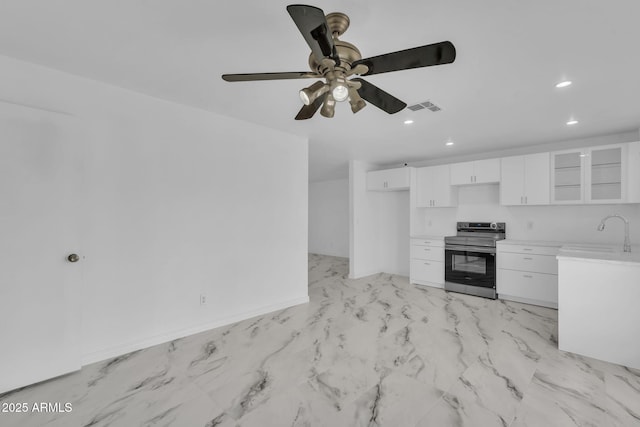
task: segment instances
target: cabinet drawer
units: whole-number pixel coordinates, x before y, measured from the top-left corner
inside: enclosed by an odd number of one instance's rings
[[[410,251],[410,255],[412,259],[425,260],[429,260],[441,262],[444,262],[444,247],[435,247],[425,246],[411,245]]]
[[[558,304],[558,276],[556,275],[537,273],[498,269],[497,272],[497,293],[500,295],[510,296]]]
[[[524,254],[518,253],[500,253],[497,258],[497,268],[530,272],[534,272],[558,275],[558,265],[556,257],[552,255]]]
[[[553,246],[539,246],[533,245],[529,246],[525,245],[502,245],[498,243],[497,249],[499,254],[506,253],[534,254],[545,255],[551,255],[556,256],[561,248]]]
[[[415,281],[415,280],[428,282],[436,284],[444,284],[444,263],[437,261],[430,261],[415,259],[410,260],[410,277],[411,281]]]
[[[444,246],[444,240],[442,239],[423,239],[413,238],[409,241],[411,241],[411,245],[432,246],[443,248]]]

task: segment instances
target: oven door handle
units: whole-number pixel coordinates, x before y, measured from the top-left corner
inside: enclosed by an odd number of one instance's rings
[[[496,254],[496,247],[468,246],[445,245],[445,250],[448,251],[479,253]]]

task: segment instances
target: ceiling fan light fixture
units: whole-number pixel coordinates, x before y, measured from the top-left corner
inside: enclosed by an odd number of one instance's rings
[[[341,102],[346,101],[349,97],[349,89],[346,80],[343,78],[337,78],[331,82],[331,91],[334,101]]]
[[[328,89],[327,85],[321,81],[318,81],[308,87],[300,90],[299,94],[300,98],[305,105],[310,105],[321,95],[325,93]]]
[[[329,118],[330,118],[334,117],[335,111],[335,101],[333,97],[331,92],[329,92],[325,98],[325,99],[320,112],[322,116]]]
[[[360,111],[368,104],[364,101],[361,97],[357,91],[354,86],[349,86],[349,100],[351,107],[352,111],[354,114]]]

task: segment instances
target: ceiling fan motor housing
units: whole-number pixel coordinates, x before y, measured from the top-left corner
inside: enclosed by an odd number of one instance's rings
[[[361,53],[353,44],[340,40],[334,39],[334,44],[340,61],[340,65],[336,66],[335,69],[343,68],[345,72],[351,70],[351,64],[356,61],[362,59]],[[312,52],[309,57],[309,65],[312,70],[322,75],[327,71],[327,66],[321,63],[319,63]]]

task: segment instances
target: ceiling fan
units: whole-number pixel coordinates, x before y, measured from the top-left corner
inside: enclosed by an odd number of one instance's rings
[[[389,72],[451,63],[455,60],[456,52],[454,45],[448,41],[422,46],[363,59],[359,50],[352,44],[338,39],[349,27],[350,21],[347,15],[337,12],[326,15],[320,8],[307,5],[288,5],[287,10],[307,43],[311,49],[309,64],[311,71],[238,74],[225,74],[221,76],[227,82],[291,79],[321,78],[326,81],[318,81],[300,91],[300,97],[304,105],[294,119],[299,120],[310,119],[321,107],[321,115],[330,118],[334,116],[336,102],[349,101],[352,111],[356,113],[366,106],[365,100],[391,115],[407,107],[405,103],[370,83],[358,77],[347,80],[351,75],[366,76]]]

